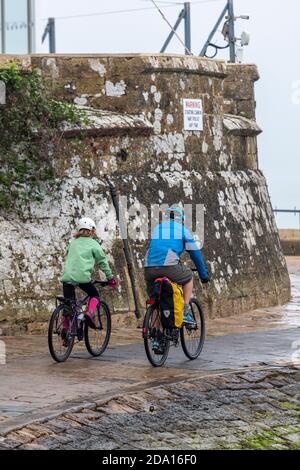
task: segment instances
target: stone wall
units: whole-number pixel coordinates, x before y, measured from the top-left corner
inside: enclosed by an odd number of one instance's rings
[[[283,230],[279,230],[279,234],[282,247],[284,255],[287,256],[300,256],[300,230],[290,229],[281,229]]]
[[[115,313],[133,311],[133,301],[121,243],[115,228],[115,221],[105,175],[109,175],[121,195],[128,197],[129,204],[139,204],[182,203],[205,204],[204,252],[212,282],[209,288],[203,290],[197,282],[194,290],[201,297],[208,316],[227,316],[257,308],[288,302],[290,295],[290,283],[270,202],[266,181],[258,166],[256,138],[260,131],[255,121],[254,82],[259,78],[255,65],[235,65],[203,58],[169,55],[135,55],[63,56],[34,56],[17,58],[23,67],[35,65],[49,81],[54,96],[86,107],[108,111],[99,121],[99,125],[79,138],[75,131],[66,135],[61,150],[61,157],[56,163],[58,176],[63,182],[60,194],[47,199],[40,205],[32,205],[25,215],[26,221],[0,219],[0,324],[32,329],[32,324],[46,321],[54,304],[53,298],[60,289],[58,278],[62,266],[65,246],[74,231],[79,216],[88,215],[96,219],[98,232],[115,272],[120,275],[121,285],[119,294],[104,293]],[[183,98],[202,98],[204,107],[204,132],[183,131]],[[148,234],[141,233],[139,240],[131,244],[138,281],[140,303],[144,304],[145,299],[142,269]],[[131,229],[141,222],[141,216],[131,220]],[[17,59],[4,57],[3,62]]]

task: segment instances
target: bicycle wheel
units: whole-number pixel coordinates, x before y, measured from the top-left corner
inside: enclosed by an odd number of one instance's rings
[[[203,311],[200,304],[196,299],[192,299],[190,303],[191,314],[196,322],[196,326],[183,325],[180,331],[181,341],[182,346],[184,353],[190,360],[194,360],[198,358],[202,351],[204,345],[205,337],[205,319]]]
[[[48,330],[48,345],[50,353],[52,357],[56,362],[60,363],[66,361],[70,355],[73,348],[74,342],[74,336],[71,335],[69,328],[67,331],[63,326],[63,318],[64,314],[71,317],[71,310],[67,305],[61,304],[54,310],[50,319]]]
[[[170,341],[166,337],[161,322],[161,318],[159,310],[157,306],[153,305],[147,309],[146,314],[144,319],[143,332],[144,344],[147,357],[150,363],[155,367],[159,367],[163,366],[167,359],[170,345]],[[161,347],[161,353],[155,352],[153,349],[153,341],[156,340],[160,343]]]
[[[88,352],[94,357],[98,357],[102,355],[106,349],[109,342],[111,331],[111,318],[110,311],[108,305],[101,300],[96,309],[94,322],[96,328],[94,329],[89,326],[87,322],[85,322],[84,333],[85,344]]]

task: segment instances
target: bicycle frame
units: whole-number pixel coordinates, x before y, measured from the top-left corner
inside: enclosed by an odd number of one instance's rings
[[[71,301],[69,306],[71,310],[70,323],[69,331],[72,336],[77,336],[78,332],[78,316],[82,310],[82,308],[86,303],[90,297],[87,295],[77,301],[75,300]]]
[[[77,300],[75,295],[70,298],[66,298],[62,295],[56,297],[56,306],[50,318],[48,329],[48,343],[49,351],[53,359],[58,363],[65,362],[69,357],[72,351],[77,337],[79,342],[84,341],[87,350],[91,356],[98,357],[102,355],[108,346],[111,332],[111,316],[108,304],[101,299],[98,293],[97,298],[99,297],[99,304],[95,311],[95,316],[92,318],[86,314],[85,307],[89,305],[90,297],[85,291],[83,296]],[[109,281],[96,281],[92,283],[103,287],[110,286]],[[101,330],[100,337],[96,330],[100,330]],[[96,331],[96,336],[92,331]]]
[[[76,298],[72,299],[70,299],[70,303],[68,303],[68,307],[70,307],[71,311],[70,324],[69,331],[72,336],[76,336],[78,333],[78,316],[82,311],[82,307],[87,303],[90,298],[90,295],[86,295],[77,301]],[[104,287],[108,285],[108,281],[94,281],[93,284],[96,285],[100,285]],[[102,327],[101,318],[99,318],[99,324],[100,322],[99,328],[101,329]],[[59,298],[56,298],[56,306],[57,308]]]

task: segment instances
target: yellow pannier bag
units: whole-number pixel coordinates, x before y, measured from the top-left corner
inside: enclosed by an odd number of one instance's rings
[[[161,312],[162,324],[164,328],[170,330],[174,328],[181,328],[183,323],[184,300],[183,295],[183,291],[182,287],[171,281],[165,277],[156,280],[154,284],[154,291],[158,297]]]

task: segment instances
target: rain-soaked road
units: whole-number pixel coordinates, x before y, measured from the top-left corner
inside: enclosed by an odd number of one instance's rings
[[[181,349],[171,349],[167,365],[162,369],[155,369],[150,366],[146,359],[141,338],[141,330],[131,329],[113,332],[112,342],[104,356],[98,359],[91,359],[85,351],[75,351],[65,364],[54,364],[49,356],[45,337],[27,337],[5,338],[8,353],[7,364],[0,366],[1,377],[0,416],[0,433],[5,434],[11,429],[25,425],[32,420],[58,414],[62,411],[90,401],[97,401],[129,391],[142,390],[154,385],[178,382],[185,378],[197,378],[228,370],[243,370],[253,366],[292,363],[300,336],[300,258],[289,259],[289,266],[293,288],[293,298],[290,305],[253,312],[249,314],[227,319],[221,319],[208,322],[208,335],[203,352],[199,360],[192,362],[187,361]]]

